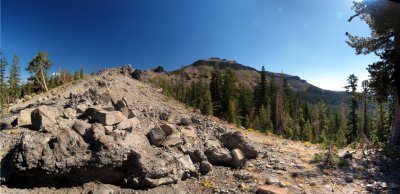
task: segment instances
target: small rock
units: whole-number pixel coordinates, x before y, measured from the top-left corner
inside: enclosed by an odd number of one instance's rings
[[[311,181],[309,185],[312,186],[316,186],[316,182],[312,181],[312,183]]]
[[[372,184],[367,184],[366,186],[366,190],[370,192],[373,192],[374,190],[374,185]]]
[[[176,146],[180,144],[183,144],[183,141],[181,137],[181,133],[177,132],[176,132],[166,137],[167,138],[163,141],[162,145],[168,147],[172,147]]]
[[[353,177],[350,175],[346,175],[344,179],[346,181],[344,182],[351,183],[353,182]]]
[[[212,171],[212,166],[210,162],[209,164],[209,162],[205,160],[206,161],[202,161],[200,164],[200,172],[203,174],[207,174],[207,173]]]
[[[239,171],[239,172],[233,174],[234,177],[239,180],[250,180],[254,179],[254,176],[248,173],[243,171]]]
[[[64,111],[64,117],[68,119],[75,119],[77,114],[77,111],[74,109],[70,108],[66,108]]]
[[[183,118],[181,119],[179,124],[183,126],[189,126],[190,124],[190,119],[186,118]]]
[[[386,182],[381,182],[379,186],[384,190],[388,189],[388,186]]]
[[[78,104],[76,109],[77,111],[77,113],[84,113],[88,108],[88,106],[87,105],[82,103],[83,104]]]
[[[85,134],[87,128],[88,130],[91,126],[91,124],[87,123],[84,121],[80,120],[76,120],[73,126],[72,127],[73,130],[82,136]]]
[[[159,127],[154,127],[156,128],[151,129],[147,136],[151,144],[156,146],[160,146],[164,140],[166,136],[165,132]]]
[[[279,180],[278,185],[281,187],[286,187],[286,184],[284,182],[280,181]]]
[[[280,188],[273,185],[263,185],[265,186],[261,186],[257,189],[256,194],[288,194],[289,192],[290,191],[286,188]]]
[[[164,131],[167,136],[171,134],[175,131],[176,131],[175,127],[173,125],[169,124],[164,124],[160,126],[163,131]]]
[[[159,119],[162,120],[167,121],[169,119],[169,115],[166,113],[162,113],[159,115]]]

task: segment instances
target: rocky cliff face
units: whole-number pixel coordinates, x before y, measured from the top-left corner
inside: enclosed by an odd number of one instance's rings
[[[73,86],[54,89],[46,95],[37,97],[32,100],[12,107],[12,114],[4,118],[4,127],[9,128],[19,128],[22,132],[14,136],[14,140],[8,141],[1,156],[1,184],[5,184],[11,187],[36,187],[40,186],[55,187],[75,186],[95,181],[133,188],[151,188],[163,185],[172,184],[185,179],[204,175],[212,171],[214,165],[219,165],[237,169],[244,168],[247,160],[257,157],[258,152],[239,131],[233,131],[226,125],[220,124],[205,116],[189,110],[173,100],[168,100],[161,94],[151,87],[131,78],[124,73],[124,69],[112,69],[103,72],[99,75]]]

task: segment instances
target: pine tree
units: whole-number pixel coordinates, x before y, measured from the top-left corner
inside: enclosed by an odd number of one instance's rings
[[[400,145],[400,74],[400,12],[398,6],[394,1],[363,0],[365,1],[355,1],[352,9],[357,13],[349,19],[349,22],[358,17],[369,25],[371,32],[371,37],[358,37],[346,33],[349,39],[347,43],[356,50],[356,54],[366,54],[373,53],[380,57],[381,61],[373,64],[368,67],[371,79],[372,83],[377,75],[381,76],[390,81],[380,83],[379,85],[384,88],[391,88],[390,93],[392,93],[394,97],[393,110],[394,117],[393,124],[394,129],[393,130],[391,141],[393,144]],[[380,89],[375,87],[373,83],[370,84],[372,89]],[[384,72],[383,74],[379,74],[378,72]]]
[[[255,89],[254,96],[254,100],[256,109],[259,110],[261,106],[268,107],[268,100],[267,89],[266,72],[264,67],[263,65],[260,74],[260,80],[258,85]]]
[[[203,97],[203,101],[204,103],[201,110],[202,110],[202,114],[208,115],[212,115],[213,113],[213,105],[211,97],[211,94],[209,88],[206,87],[205,90],[206,90]]]
[[[344,97],[342,97],[340,102],[339,109],[339,116],[338,114],[339,120],[338,129],[336,143],[339,147],[343,147],[346,146],[346,141],[347,143],[346,137],[347,129],[346,114],[345,109]]]
[[[82,66],[80,69],[80,71],[79,75],[80,79],[83,79],[84,77],[84,71]]]
[[[1,48],[0,50],[0,112],[2,112],[5,108],[7,105],[6,99],[7,99],[6,85],[5,74],[6,67],[8,64],[4,56],[3,55]]]
[[[80,79],[80,75],[78,71],[75,71],[73,75],[73,78],[75,81]]]
[[[219,66],[216,66],[213,71],[211,77],[210,87],[210,91],[212,99],[213,105],[214,110],[213,111],[215,116],[220,117],[222,116],[222,97],[222,81],[223,79],[222,74],[218,67]]]
[[[46,85],[47,79],[46,80],[47,72],[47,71],[52,65],[48,58],[48,54],[45,52],[39,52],[37,56],[31,60],[26,69],[28,72],[33,73],[33,77],[37,84],[41,86],[42,91],[48,91],[47,84]]]
[[[362,117],[361,132],[360,132],[362,137],[369,137],[368,124],[368,111],[367,106],[369,94],[369,89],[368,84],[369,84],[368,80],[364,80],[363,82],[362,80],[362,85],[363,91],[362,95],[363,101],[362,113]]]
[[[236,124],[238,123],[237,110],[237,101],[235,99],[231,99],[229,100],[228,111],[228,122]]]
[[[249,120],[248,115],[251,109],[252,102],[251,101],[251,97],[252,93],[249,88],[241,84],[239,87],[239,95],[238,102],[241,102],[238,104],[240,119],[242,127],[243,126],[248,127]]]
[[[9,73],[10,73],[8,83],[9,81],[9,90],[11,101],[13,101],[21,97],[20,86],[20,74],[19,59],[17,55],[14,55],[13,62],[13,64],[11,65]]]
[[[348,139],[349,143],[353,142],[353,141],[357,140],[357,113],[356,111],[358,107],[357,98],[357,91],[356,93],[358,78],[353,74],[351,74],[347,80],[348,84],[348,85],[344,87],[347,89],[347,92],[351,92],[351,101],[349,119],[350,129],[350,133],[347,139]]]
[[[231,101],[233,102],[236,101],[237,97],[236,99],[237,90],[236,85],[237,80],[233,71],[229,69],[226,69],[224,73],[222,86],[222,110],[224,113],[225,116],[228,113]]]
[[[67,70],[65,74],[65,82],[67,83],[72,81],[72,76],[70,70]]]

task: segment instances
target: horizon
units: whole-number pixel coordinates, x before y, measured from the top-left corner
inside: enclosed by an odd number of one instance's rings
[[[359,56],[355,55],[354,50],[345,44],[346,32],[366,37],[371,33],[367,25],[358,19],[350,23],[346,20],[354,14],[351,0],[330,0],[321,2],[317,0],[295,1],[240,1],[178,1],[121,1],[117,3],[110,1],[28,1],[14,1],[6,0],[1,2],[1,47],[9,65],[14,54],[19,55],[22,78],[27,78],[28,74],[24,69],[29,61],[40,51],[47,51],[53,64],[50,74],[61,68],[73,71],[83,67],[86,73],[96,72],[103,68],[132,64],[134,68],[147,69],[162,66],[169,71],[177,69],[184,65],[189,65],[197,60],[213,57],[225,58],[259,70],[264,65],[267,71],[297,76],[311,84],[326,90],[343,91],[349,74],[355,74],[359,79],[359,83],[368,78],[367,65],[378,60],[375,55]]]

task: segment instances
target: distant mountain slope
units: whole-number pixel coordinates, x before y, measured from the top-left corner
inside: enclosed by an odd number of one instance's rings
[[[169,77],[173,79],[183,78],[189,82],[195,80],[202,80],[206,82],[210,81],[212,71],[217,66],[221,69],[231,69],[235,74],[239,82],[251,87],[255,87],[260,79],[260,72],[254,68],[241,64],[233,60],[222,59],[214,57],[211,58],[198,60],[180,69],[167,73],[157,73],[150,71],[146,71],[147,79],[151,79],[158,76],[162,76]],[[311,84],[297,76],[295,76],[281,73],[267,72],[267,80],[271,80],[272,75],[278,83],[284,78],[286,79],[290,88],[294,91],[299,92],[303,99],[312,103],[316,103],[321,99],[331,105],[338,105],[342,96],[347,96],[345,92],[340,92],[321,89]]]

